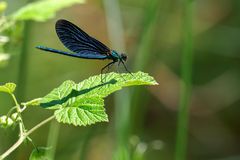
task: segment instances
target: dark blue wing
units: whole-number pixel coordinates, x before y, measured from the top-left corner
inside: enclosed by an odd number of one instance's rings
[[[105,59],[109,56],[105,55],[104,55],[96,53],[84,53],[83,55],[83,51],[81,54],[77,53],[71,53],[55,49],[43,46],[36,46],[36,48],[41,50],[51,52],[60,54],[69,56],[74,57],[89,59]],[[84,52],[88,52],[90,51],[86,51]]]
[[[66,47],[70,50],[74,52],[79,55],[83,56],[85,58],[93,58],[96,56],[96,59],[98,59],[97,57],[102,57],[103,55],[106,56],[110,54],[110,49],[102,43],[94,38],[90,36],[82,30],[75,25],[70,22],[66,20],[59,20],[56,22],[56,26],[55,26],[57,34],[59,38],[64,45]]]

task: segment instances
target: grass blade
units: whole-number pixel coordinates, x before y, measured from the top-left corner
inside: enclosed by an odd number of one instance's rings
[[[182,75],[182,79],[181,86],[179,110],[178,116],[177,133],[176,147],[175,160],[182,160],[186,159],[187,140],[188,130],[188,117],[191,94],[191,88],[192,66],[193,45],[192,20],[192,9],[193,5],[192,0],[185,0],[184,2],[183,27],[184,44],[183,48],[182,63],[181,69]]]

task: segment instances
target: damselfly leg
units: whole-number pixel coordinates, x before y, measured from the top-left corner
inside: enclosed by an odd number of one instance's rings
[[[110,68],[115,62],[116,61],[113,61],[109,63],[101,69],[101,81],[103,84],[103,79],[107,78],[106,77],[106,74],[104,78],[102,77],[103,73],[103,72],[107,67],[108,69],[106,73],[108,72]]]

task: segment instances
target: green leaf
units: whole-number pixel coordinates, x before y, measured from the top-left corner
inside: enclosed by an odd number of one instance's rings
[[[0,117],[0,127],[2,128],[6,128],[10,127],[14,125],[14,121],[9,117],[8,117],[5,115],[1,116]]]
[[[94,76],[87,79],[81,82],[76,86],[77,90],[88,90],[84,96],[93,95],[97,95],[103,98],[116,91],[122,89],[122,87],[132,86],[137,85],[155,85],[159,84],[154,80],[154,78],[150,76],[146,73],[140,72],[136,72],[138,73],[131,73],[133,74],[125,73],[119,74],[117,73],[113,73],[103,74],[102,77],[104,77],[104,83],[101,82],[101,77],[100,75]]]
[[[136,85],[156,85],[158,84],[152,77],[145,73],[141,72],[131,74],[127,73],[121,74],[114,73],[110,73],[102,75],[104,78],[104,83],[101,82],[101,75],[94,76],[87,79],[77,84],[72,81],[66,81],[61,85],[57,88],[56,88],[43,98],[40,105],[47,109],[57,109],[54,114],[55,114],[57,121],[69,124],[83,126],[92,124],[98,122],[108,121],[107,115],[104,108],[104,102],[103,98],[107,96],[115,91],[119,90],[123,87],[131,86]]]
[[[45,108],[50,109],[57,109],[65,107],[69,105],[69,104],[68,100],[71,95],[72,92],[76,85],[75,82],[71,81],[72,80],[67,80],[61,85],[57,88],[56,88],[48,94],[48,95],[41,99],[40,105]]]
[[[16,113],[11,114],[11,118],[14,122],[18,122],[21,121],[21,116],[20,118],[19,113],[15,112]]]
[[[50,156],[49,158],[48,153],[49,148],[43,147],[37,147],[37,148],[33,150],[29,158],[29,160],[50,160]]]
[[[104,104],[103,99],[95,97],[91,97],[93,98],[85,98],[87,99],[80,98],[75,101],[71,106],[72,107],[61,108],[63,109],[56,110],[54,114],[55,114],[57,121],[69,124],[72,124],[76,126],[78,125],[81,126],[83,125],[84,126],[96,123],[97,122],[108,122],[108,118],[106,113],[105,112]]]
[[[44,21],[48,19],[52,18],[55,16],[56,12],[66,7],[68,7],[74,4],[77,4],[84,3],[84,0],[41,0],[36,2],[30,3],[24,7],[20,9],[11,16],[14,20],[31,20],[40,21]]]
[[[16,87],[16,84],[12,83],[7,83],[3,85],[0,85],[0,92],[5,92],[11,94],[13,93]]]

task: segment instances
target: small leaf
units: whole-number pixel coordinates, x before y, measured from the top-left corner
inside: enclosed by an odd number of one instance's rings
[[[21,118],[17,112],[16,112],[12,114],[11,113],[11,118],[14,122],[18,122],[21,121]]]
[[[74,4],[84,3],[84,0],[41,0],[36,2],[30,3],[24,7],[20,9],[12,15],[12,18],[15,20],[27,20],[44,21],[54,17],[57,11],[66,7],[68,7]]]
[[[37,148],[33,150],[29,158],[29,160],[50,160],[50,156],[49,158],[47,151],[48,153],[49,148],[43,147],[37,147]]]
[[[0,85],[0,92],[5,92],[11,94],[13,93],[16,87],[16,84],[12,83],[7,83],[3,85]]]
[[[2,128],[6,128],[10,127],[14,125],[14,121],[9,117],[8,117],[5,115],[1,116],[0,117],[0,127]]]
[[[41,106],[48,109],[57,109],[54,114],[55,114],[57,121],[78,126],[84,125],[83,126],[92,124],[98,122],[108,121],[108,118],[104,108],[104,102],[103,98],[107,96],[115,91],[119,90],[123,87],[135,85],[154,85],[158,84],[152,77],[145,73],[141,72],[131,74],[127,73],[120,74],[114,73],[109,73],[102,76],[105,77],[105,83],[101,83],[101,75],[94,76],[87,79],[77,84],[72,81],[66,81],[61,85],[57,88],[56,88],[43,98],[40,105]]]

